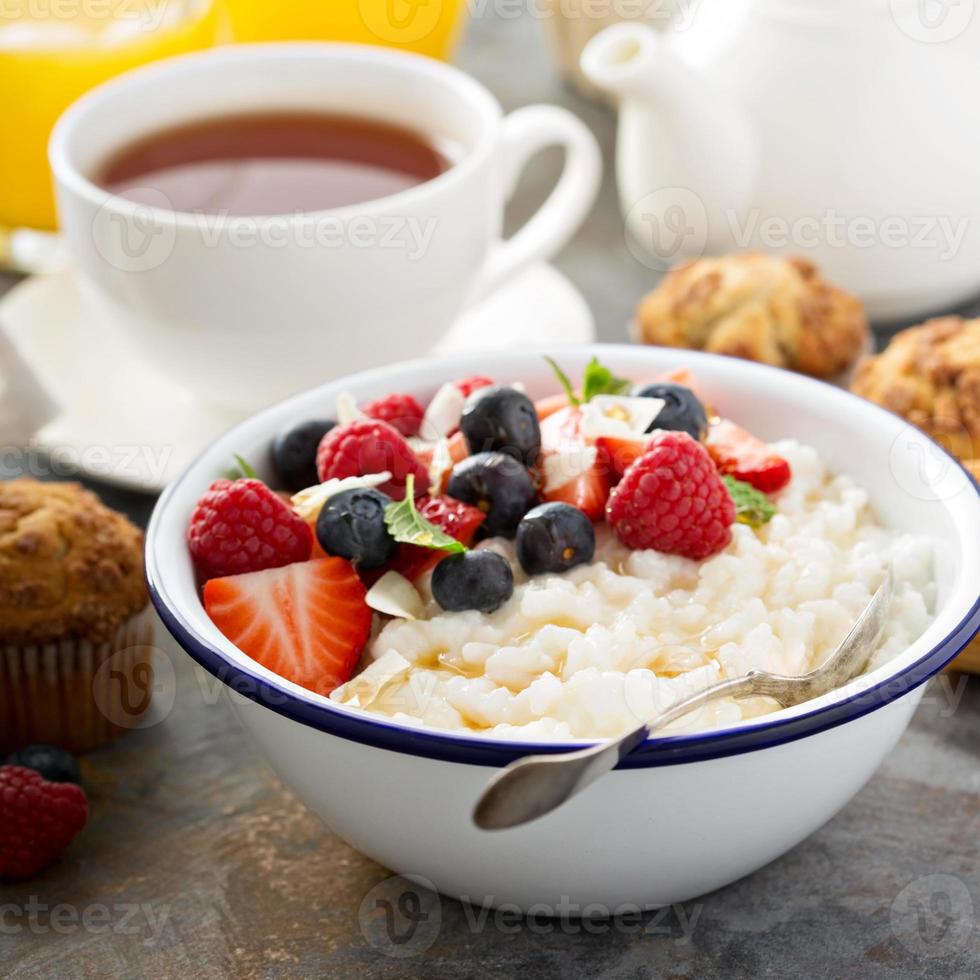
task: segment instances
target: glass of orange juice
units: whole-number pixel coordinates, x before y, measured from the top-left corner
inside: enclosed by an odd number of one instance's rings
[[[325,40],[385,45],[444,59],[449,57],[463,19],[467,0],[224,0],[230,15],[234,37],[236,41]]]
[[[227,29],[221,5],[213,0],[0,0],[0,226],[11,228],[56,229],[56,217],[46,153],[48,137],[56,119],[78,96],[106,79],[144,63],[214,45]]]

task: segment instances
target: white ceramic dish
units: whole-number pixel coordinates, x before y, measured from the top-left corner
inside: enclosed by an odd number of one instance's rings
[[[200,602],[183,533],[197,496],[236,452],[258,460],[276,432],[289,422],[315,414],[342,389],[364,400],[397,389],[429,394],[445,379],[478,371],[500,378],[523,378],[532,395],[554,392],[554,382],[541,358],[526,352],[413,363],[363,374],[295,397],[250,419],[215,442],[161,498],[147,534],[147,568],[152,597],[166,625],[189,654],[229,686],[236,712],[286,783],[345,841],[396,872],[423,876],[444,893],[480,904],[514,903],[599,916],[625,905],[655,906],[685,900],[737,879],[784,853],[835,814],[865,784],[906,727],[927,679],[962,649],[980,627],[980,550],[975,547],[980,517],[980,491],[959,465],[901,419],[832,386],[748,362],[676,350],[605,346],[563,351],[562,364],[574,374],[595,353],[620,374],[638,377],[686,365],[693,368],[710,400],[749,429],[768,439],[789,435],[818,448],[833,469],[847,472],[868,489],[883,522],[934,538],[939,599],[935,620],[923,636],[896,660],[825,698],[724,730],[649,740],[618,769],[549,817],[513,831],[483,834],[470,823],[471,806],[494,769],[529,751],[559,750],[545,743],[525,744],[405,728],[304,691],[263,669],[229,643],[210,623]]]
[[[243,416],[196,399],[161,372],[148,367],[131,337],[104,321],[90,303],[74,270],[66,269],[54,274],[33,277],[15,287],[0,302],[0,383],[10,378],[22,387],[24,369],[34,373],[42,398],[29,415],[34,424],[0,413],[0,438],[8,445],[22,445],[26,439],[88,477],[128,489],[157,494],[192,461],[201,449]],[[576,287],[554,267],[543,263],[532,266],[463,314],[431,353],[440,355],[488,349],[514,349],[588,343],[596,337],[593,315]],[[15,394],[23,408],[24,394],[19,387]],[[14,348],[6,351],[3,341],[12,341]]]

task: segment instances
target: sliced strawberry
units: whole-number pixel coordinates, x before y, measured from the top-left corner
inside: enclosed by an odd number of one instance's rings
[[[548,502],[561,502],[570,504],[580,509],[594,522],[600,521],[604,515],[612,484],[607,472],[597,466],[590,472],[574,479],[560,488],[543,493],[543,498]]]
[[[613,482],[618,482],[630,465],[647,451],[650,439],[629,439],[601,436],[596,441],[596,447],[598,451],[598,461],[609,475]]]
[[[473,541],[478,529],[487,517],[480,509],[448,497],[430,497],[418,503],[418,510],[420,515],[463,544],[469,546]],[[398,572],[413,582],[437,564],[447,553],[404,543],[389,568]]]
[[[247,655],[280,676],[314,692],[325,696],[350,678],[371,630],[372,611],[365,602],[366,589],[350,563],[340,558],[326,558],[247,574],[211,579],[204,587],[204,607],[217,628]]]
[[[597,454],[592,466],[585,472],[572,477],[566,484],[542,492],[543,499],[549,502],[562,502],[571,504],[583,510],[591,520],[598,521],[602,519],[612,484],[607,462]],[[542,444],[542,472],[548,472],[545,458],[550,454],[566,454],[573,460],[576,454],[588,452],[589,444],[582,433],[582,410],[578,406],[566,406],[546,417],[541,426]]]
[[[773,452],[765,443],[728,420],[722,419],[710,426],[705,444],[719,472],[750,484],[762,492],[773,493],[785,487],[791,480],[791,468],[787,461]]]
[[[549,413],[541,422],[541,431],[542,447],[547,450],[556,450],[566,448],[571,444],[577,443],[586,444],[586,439],[582,433],[583,413],[580,406],[569,406],[566,399],[564,405]]]
[[[561,410],[569,407],[569,403],[568,396],[564,393],[560,393],[539,400],[534,403],[540,422]]]
[[[475,375],[453,381],[453,383],[466,399],[475,391],[485,387],[489,387],[494,385],[494,380],[481,375]]]

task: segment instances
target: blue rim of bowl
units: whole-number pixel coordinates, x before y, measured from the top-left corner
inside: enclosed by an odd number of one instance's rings
[[[359,715],[306,699],[229,661],[225,654],[205,642],[169,602],[151,546],[159,517],[169,500],[196,465],[196,460],[166,489],[156,504],[147,532],[146,573],[149,596],[164,625],[193,660],[237,694],[303,726],[380,749],[441,761],[498,768],[531,754],[555,754],[595,744],[595,739],[566,742],[523,742],[451,733],[397,724],[377,716]],[[914,691],[952,661],[980,631],[980,594],[968,612],[942,641],[899,673],[844,700],[796,716],[701,733],[649,738],[616,766],[620,769],[639,769],[706,761],[766,749],[819,733],[860,718]],[[920,434],[959,467],[980,495],[980,481],[940,445],[920,430]],[[836,390],[894,418],[901,417],[844,389]],[[690,351],[694,360],[720,356]],[[785,372],[769,365],[755,365],[768,370]],[[227,436],[250,418],[229,429]]]

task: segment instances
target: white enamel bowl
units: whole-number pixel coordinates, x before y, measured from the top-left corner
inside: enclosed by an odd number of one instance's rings
[[[472,804],[494,770],[526,752],[568,747],[539,743],[528,745],[404,728],[329,701],[278,678],[241,653],[213,627],[203,610],[183,536],[195,500],[237,453],[260,462],[274,435],[289,423],[331,412],[338,392],[351,391],[360,402],[397,390],[429,397],[444,380],[480,372],[504,381],[522,379],[532,395],[554,393],[555,383],[540,356],[526,353],[480,355],[400,365],[328,384],[257,414],[216,441],[161,497],[147,535],[147,571],[153,601],[169,629],[188,653],[227,685],[237,714],[282,778],[339,836],[373,859],[401,874],[422,876],[444,893],[478,903],[572,910],[589,915],[611,914],[624,905],[652,906],[686,900],[744,876],[787,851],[834,815],[869,779],[908,724],[926,680],[957,654],[980,628],[980,490],[934,443],[893,415],[831,386],[756,364],[683,351],[607,346],[562,351],[562,363],[574,377],[594,353],[620,374],[642,379],[669,368],[691,367],[711,402],[767,440],[790,436],[817,447],[835,470],[849,473],[867,489],[883,522],[934,538],[939,597],[936,619],[922,637],[894,661],[830,696],[728,729],[650,740],[623,765],[554,814],[523,828],[494,833],[479,832],[469,821]]]

